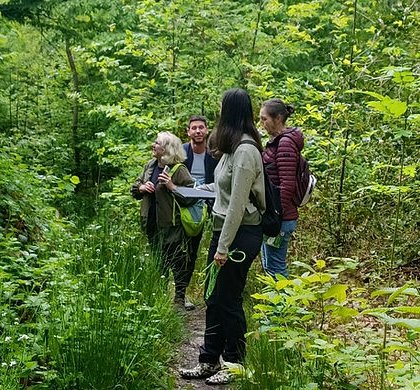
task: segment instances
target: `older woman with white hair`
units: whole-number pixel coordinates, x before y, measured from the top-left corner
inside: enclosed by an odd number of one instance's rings
[[[187,200],[177,195],[176,190],[177,186],[193,186],[194,181],[185,165],[179,165],[173,173],[170,168],[185,161],[186,157],[181,140],[170,132],[160,132],[152,145],[152,151],[153,157],[146,165],[143,172],[134,183],[131,189],[132,196],[136,199],[142,200],[141,211],[141,217],[142,227],[146,233],[153,252],[160,259],[162,268],[166,275],[171,268],[174,276],[175,286],[175,303],[181,306],[185,306],[185,293],[189,282],[191,265],[188,253],[185,249],[186,236],[180,220],[179,210],[174,205],[174,196],[180,205],[185,206],[191,204],[191,200]]]

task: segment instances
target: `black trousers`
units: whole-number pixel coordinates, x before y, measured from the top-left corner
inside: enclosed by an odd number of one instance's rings
[[[164,275],[168,275],[170,269],[173,273],[175,286],[175,299],[184,299],[185,297],[186,289],[190,281],[192,273],[194,269],[194,264],[191,264],[188,251],[188,241],[181,241],[162,246],[162,254],[161,263],[163,267],[163,271]]]
[[[243,300],[242,295],[245,285],[248,272],[253,261],[260,251],[263,236],[261,226],[241,225],[229,250],[236,249],[245,253],[246,257],[244,261],[239,263],[234,262],[229,259],[219,271],[214,289],[206,303],[206,326],[204,338],[204,343],[200,348],[199,362],[215,364],[221,355],[226,362],[242,362],[245,355],[245,334],[247,330],[245,315],[242,304]],[[208,265],[212,262],[217,249],[220,232],[214,232],[210,245],[208,257]]]
[[[169,271],[172,271],[174,277],[175,289],[175,299],[185,299],[186,288],[188,287],[193,273],[197,256],[193,257],[191,256],[192,246],[191,238],[185,236],[181,240],[165,245],[161,243],[161,238],[158,231],[148,233],[149,242],[152,248],[152,253],[158,257],[161,270],[163,275],[169,277]]]
[[[192,277],[195,267],[196,261],[198,257],[198,252],[200,244],[203,234],[203,229],[197,236],[193,237],[186,237],[187,241],[187,247],[188,253],[187,266],[185,278],[185,281],[187,285],[188,286]]]

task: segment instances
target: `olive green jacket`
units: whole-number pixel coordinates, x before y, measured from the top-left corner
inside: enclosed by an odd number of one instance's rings
[[[174,190],[173,192],[168,190],[164,184],[157,184],[155,188],[157,226],[164,236],[163,238],[165,243],[169,243],[179,241],[182,237],[182,227],[178,208],[174,204],[174,195],[180,206],[187,206],[194,204],[195,200],[184,198]],[[132,196],[136,199],[142,200],[140,213],[142,226],[144,230],[148,223],[148,216],[151,203],[151,199],[152,195],[148,193],[140,193],[139,186],[149,181],[157,163],[157,159],[152,159],[146,165],[143,172],[136,180],[131,189]],[[186,186],[193,187],[194,180],[191,176],[188,170],[184,165],[180,165],[175,172],[171,175],[171,179],[176,186]]]

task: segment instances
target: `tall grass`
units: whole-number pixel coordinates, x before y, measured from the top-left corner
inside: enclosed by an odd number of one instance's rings
[[[252,367],[252,373],[239,381],[239,388],[244,390],[253,389],[277,390],[302,389],[318,389],[317,385],[311,381],[311,378],[303,367],[305,364],[301,354],[296,350],[289,349],[289,350],[283,348],[283,343],[270,338],[268,334],[260,334],[256,338],[254,333],[254,337],[248,337],[248,352],[246,360],[246,367]]]
[[[78,240],[74,241],[69,250],[74,260],[70,265],[70,273],[54,286],[52,297],[52,322],[49,330],[48,343],[56,373],[53,383],[56,389],[78,388],[83,389],[166,389],[171,380],[167,374],[166,368],[171,357],[172,344],[179,340],[182,326],[180,317],[174,313],[167,283],[159,273],[156,259],[151,256],[137,226],[130,222],[117,219],[102,218],[99,223],[88,226]]]

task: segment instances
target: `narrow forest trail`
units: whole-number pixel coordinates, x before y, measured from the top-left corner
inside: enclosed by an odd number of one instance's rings
[[[195,310],[186,312],[186,326],[185,330],[186,336],[185,340],[181,345],[177,355],[178,355],[177,361],[173,368],[175,374],[177,378],[176,385],[178,390],[211,390],[229,390],[234,387],[226,385],[210,386],[205,384],[204,379],[194,380],[186,380],[179,377],[178,370],[181,367],[192,367],[196,365],[198,361],[199,347],[202,344],[205,326],[205,306],[197,306]]]

